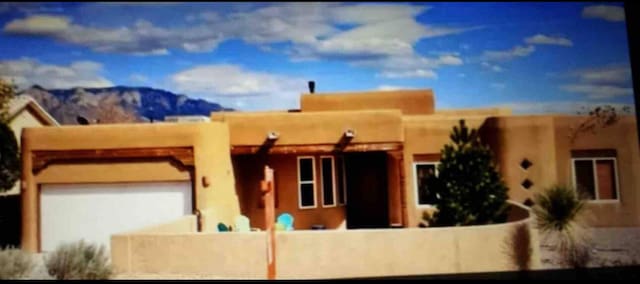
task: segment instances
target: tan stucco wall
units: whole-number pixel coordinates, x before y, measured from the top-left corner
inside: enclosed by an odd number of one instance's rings
[[[522,203],[528,198],[532,198],[532,194],[556,183],[557,179],[554,124],[551,116],[513,116],[513,117],[489,118],[481,129],[481,136],[483,141],[489,144],[492,149],[501,174],[509,190],[509,198]],[[522,169],[520,164],[525,158],[532,162],[532,166],[526,170]],[[534,185],[527,190],[521,184],[528,178]]]
[[[146,274],[163,275],[193,275],[201,279],[207,276],[214,279],[264,279],[266,275],[266,237],[264,232],[252,232],[246,233],[235,232],[231,233],[181,233],[123,234],[113,235],[111,239],[112,253],[111,257],[112,263],[117,272],[126,275]]]
[[[167,223],[146,227],[127,233],[130,234],[144,234],[161,233],[159,234],[168,233],[188,233],[197,232],[197,216],[193,215],[189,215]]]
[[[212,113],[211,121],[223,121],[229,124],[230,140],[232,146],[251,145],[261,145],[265,140],[269,132],[274,131],[280,134],[275,145],[302,145],[325,144],[336,144],[347,129],[353,129],[356,134],[351,143],[399,142],[403,140],[401,113],[397,110],[382,110],[370,111],[359,111],[296,113],[265,112],[257,113]]]
[[[450,142],[450,134],[454,126],[458,125],[460,117],[439,117],[415,115],[415,116],[403,116],[405,138],[404,151],[405,197],[406,201],[409,227],[417,227],[422,218],[423,208],[417,206],[417,194],[415,189],[416,183],[413,171],[414,155],[427,154],[439,154],[443,147]],[[471,128],[472,127],[478,128],[485,120],[484,116],[473,115],[465,117],[466,125]]]
[[[44,125],[28,108],[24,108],[10,120],[8,124],[14,133],[18,146],[20,143],[20,139],[23,128],[30,127],[39,127]],[[7,195],[11,195],[20,194],[20,189],[19,182],[16,183],[11,190],[4,192],[0,192],[0,196]]]
[[[514,116],[488,119],[481,131],[483,139],[489,142],[494,151],[506,184],[510,189],[509,194],[511,199],[521,202],[549,186],[556,184],[573,185],[571,166],[571,150],[615,149],[617,153],[617,162],[620,202],[589,202],[587,206],[590,212],[589,224],[595,226],[636,226],[640,224],[640,195],[637,190],[640,186],[640,178],[637,174],[640,170],[640,158],[635,117],[625,116],[615,124],[606,128],[598,129],[595,134],[588,132],[579,136],[572,145],[569,138],[570,128],[579,124],[586,117],[582,116]],[[529,159],[533,164],[528,170],[522,170],[519,165],[523,158]],[[530,190],[524,190],[520,184],[528,177],[534,184]]]
[[[540,269],[539,251],[537,231],[531,229],[526,209],[520,207],[512,208],[512,215],[518,216],[510,223],[494,225],[445,228],[368,230],[330,231],[299,231],[280,233],[276,235],[277,242],[276,249],[277,278],[282,279],[308,279],[362,277],[463,273],[476,272],[489,272],[518,270],[513,256],[528,243],[531,248],[531,254],[522,254],[530,259],[529,269]],[[529,234],[529,239],[524,235],[514,236],[514,230],[521,227]]]
[[[509,223],[493,225],[446,228],[409,229],[294,231],[276,231],[276,279],[310,279],[463,273],[504,271],[540,268],[539,247],[539,238],[536,230],[532,229],[528,211],[521,207],[512,207]],[[112,262],[119,272],[128,275],[197,275],[201,277],[209,276],[218,279],[266,279],[266,232],[253,232],[247,233],[231,232],[227,233],[137,234],[112,235]],[[530,263],[526,266],[516,266],[516,259]],[[516,234],[516,229],[521,229],[520,234]],[[525,252],[527,247],[531,249],[530,253]]]
[[[330,229],[345,227],[345,206],[322,207],[321,171],[319,164],[321,155],[315,155],[316,208],[308,209],[299,209],[299,201],[297,167],[297,155],[270,155],[267,160],[262,159],[255,155],[237,155],[232,158],[235,168],[237,189],[241,202],[241,209],[243,214],[249,217],[252,227],[265,229],[264,209],[258,207],[261,199],[260,186],[260,181],[264,178],[263,171],[265,164],[274,169],[275,189],[277,193],[277,200],[276,217],[285,212],[291,214],[294,218],[294,230],[309,230],[313,224],[321,224]]]
[[[168,163],[142,163],[125,165],[117,163],[102,165],[97,164],[53,165],[34,176],[32,170],[32,151],[41,150],[74,150],[175,147],[193,147],[195,166],[194,194],[195,204],[205,217],[230,223],[240,212],[238,199],[236,195],[229,150],[228,129],[224,122],[179,124],[166,123],[158,124],[126,124],[58,127],[54,128],[27,128],[22,133],[23,165],[23,173],[22,216],[23,220],[22,247],[29,251],[38,251],[39,234],[38,227],[39,222],[38,209],[38,182],[53,183],[147,181],[185,179],[188,175],[176,169],[172,171]],[[211,184],[206,188],[202,181],[205,176]],[[205,226],[204,230],[215,230],[215,227]],[[104,175],[99,175],[100,171],[104,171]],[[143,169],[146,173],[137,172]]]
[[[302,112],[320,111],[359,110],[396,109],[401,110],[403,114],[432,114],[434,111],[434,95],[432,90],[428,89],[422,90],[405,90],[383,91],[355,92],[323,93],[305,94],[301,95],[300,102]]]
[[[509,108],[470,108],[468,109],[437,109],[434,114],[436,116],[445,116],[458,118],[468,116],[505,116],[512,115],[512,110]]]
[[[557,170],[558,182],[572,185],[571,161],[571,150],[596,149],[615,149],[617,153],[617,163],[619,190],[620,197],[619,202],[590,202],[587,207],[591,212],[591,225],[611,227],[622,226],[636,226],[640,225],[640,168],[640,155],[635,116],[623,116],[621,120],[609,127],[598,129],[595,134],[587,133],[578,136],[573,145],[570,144],[567,135],[569,127],[577,125],[582,118],[575,116],[559,116],[554,118],[556,143]]]

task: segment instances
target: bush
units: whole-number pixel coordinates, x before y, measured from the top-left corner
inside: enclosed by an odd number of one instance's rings
[[[83,240],[75,243],[63,244],[61,245],[45,259],[46,266],[49,274],[59,280],[81,279],[90,280],[96,280],[109,279],[113,274],[112,268],[108,256],[105,252],[104,246],[98,246],[94,244],[87,244]]]
[[[556,185],[547,189],[543,192],[534,195],[535,203],[532,209],[536,217],[537,227],[546,237],[556,241],[556,246],[565,264],[575,267],[584,267],[590,261],[589,245],[590,241],[587,232],[585,222],[586,213],[584,200],[580,198],[572,188],[560,185]]]
[[[433,217],[433,226],[454,226],[477,225],[506,222],[507,213],[507,188],[504,184],[493,162],[493,155],[489,148],[481,143],[477,130],[467,128],[464,120],[460,120],[459,126],[455,126],[450,136],[453,143],[445,146],[441,153],[441,159],[438,168],[438,176],[429,178],[427,182],[428,190],[432,192],[429,197],[437,209]]]
[[[11,189],[20,178],[21,165],[20,162],[18,143],[12,129],[4,122],[0,121],[0,193]]]
[[[32,256],[28,253],[16,248],[9,248],[0,250],[0,280],[15,279],[23,279],[27,278],[35,267],[35,263],[33,260]]]

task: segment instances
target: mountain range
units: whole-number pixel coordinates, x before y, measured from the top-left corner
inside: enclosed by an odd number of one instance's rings
[[[110,123],[162,121],[166,116],[177,115],[196,115],[209,116],[211,112],[224,111],[233,111],[233,109],[224,107],[219,104],[200,99],[192,99],[185,95],[172,93],[168,91],[146,87],[135,87],[119,86],[102,88],[45,89],[37,84],[25,90],[21,91],[19,95],[28,95],[32,97],[44,108],[61,124],[78,124],[78,116],[84,117],[91,123]]]

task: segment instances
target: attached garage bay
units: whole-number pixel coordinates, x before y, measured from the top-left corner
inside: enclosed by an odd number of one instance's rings
[[[106,249],[109,249],[111,235],[134,230],[174,220],[186,215],[191,215],[193,207],[192,198],[192,186],[190,181],[178,182],[146,182],[124,183],[62,184],[42,184],[40,188],[40,225],[41,251],[46,252],[54,250],[59,244],[66,242],[77,241],[81,239],[98,244],[104,244]]]

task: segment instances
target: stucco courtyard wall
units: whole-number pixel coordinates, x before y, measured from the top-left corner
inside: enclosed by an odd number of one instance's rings
[[[311,279],[454,273],[504,271],[524,269],[536,269],[540,267],[538,237],[537,232],[532,226],[528,209],[518,205],[512,205],[508,223],[491,225],[466,227],[389,229],[371,230],[326,230],[276,231],[276,278],[281,279]],[[195,233],[191,232],[139,233],[112,235],[112,260],[119,273],[127,275],[196,275],[200,278],[231,279],[266,279],[266,233],[262,232]]]

